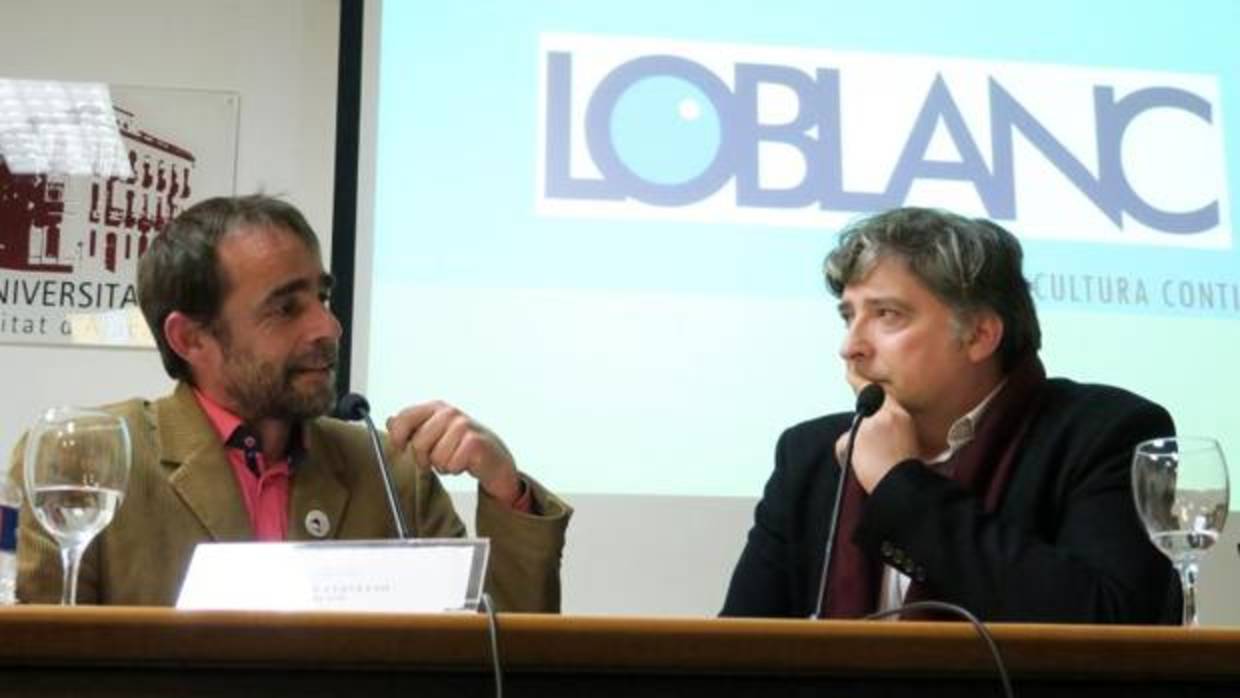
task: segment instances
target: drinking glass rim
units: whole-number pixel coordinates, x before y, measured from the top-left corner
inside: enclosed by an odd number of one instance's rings
[[[55,430],[57,424],[63,424],[72,420],[82,420],[76,429],[69,430],[73,432],[79,429],[83,432],[100,429],[118,429],[123,435],[125,449],[132,449],[132,437],[125,417],[102,408],[84,407],[69,405],[56,405],[43,410],[27,434],[28,438],[27,451],[37,439],[31,438],[36,430]]]
[[[132,462],[133,442],[127,420],[122,416],[101,408],[90,408],[67,405],[51,406],[42,411],[38,419],[25,436],[25,443],[22,454],[22,465],[23,487],[27,496],[32,502],[35,488],[31,481],[34,473],[37,450],[41,447],[42,434],[35,433],[39,430],[55,431],[57,425],[71,419],[99,420],[95,422],[82,425],[83,434],[88,430],[107,428],[120,434],[121,447],[125,455],[126,462],[124,468],[122,494],[127,490]]]
[[[122,422],[126,421],[120,416],[100,408],[92,407],[84,407],[72,405],[54,405],[41,411],[35,424],[49,424],[73,418],[84,417],[102,417]]]
[[[1166,450],[1166,444],[1173,444],[1177,447],[1172,450],[1179,452],[1191,452],[1216,449],[1222,456],[1222,448],[1217,438],[1208,436],[1194,435],[1177,435],[1171,436],[1158,437],[1141,441],[1134,448],[1134,454],[1146,452],[1152,449]]]

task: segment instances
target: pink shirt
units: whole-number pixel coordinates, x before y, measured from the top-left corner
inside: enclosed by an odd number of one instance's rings
[[[289,457],[268,464],[255,435],[247,434],[245,426],[240,418],[195,389],[194,395],[223,443],[250,519],[256,541],[283,541],[287,538],[288,510],[291,473]]]
[[[241,492],[257,541],[283,541],[287,538],[289,495],[292,472],[288,456],[271,464],[267,463],[255,436],[245,433],[246,428],[240,418],[196,389],[194,395],[226,448],[226,453]],[[522,476],[518,498],[507,506],[520,513],[537,514],[531,488]]]

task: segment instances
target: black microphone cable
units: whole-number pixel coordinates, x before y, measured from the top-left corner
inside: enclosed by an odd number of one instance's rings
[[[496,698],[503,698],[503,679],[500,658],[497,613],[490,595],[483,591],[479,600],[487,615],[490,653],[494,678]]]
[[[905,611],[924,610],[934,610],[948,612],[961,617],[971,623],[974,629],[988,647],[998,671],[1004,694],[1006,698],[1014,698],[1014,694],[1006,667],[995,641],[983,622],[965,608],[947,602],[928,600],[913,602],[891,609],[870,614],[864,617],[865,620],[876,620],[896,615],[903,615]]]

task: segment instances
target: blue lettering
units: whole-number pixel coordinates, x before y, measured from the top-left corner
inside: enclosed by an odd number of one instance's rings
[[[1170,87],[1144,88],[1117,100],[1111,86],[1095,86],[1094,102],[1099,172],[1095,175],[995,78],[988,79],[991,161],[989,168],[943,76],[937,74],[915,119],[883,192],[845,191],[840,71],[820,67],[813,75],[789,66],[737,63],[733,89],[697,62],[671,55],[642,56],[621,64],[604,77],[585,101],[584,137],[589,157],[602,176],[596,179],[572,177],[572,54],[565,52],[547,53],[545,192],[551,198],[598,200],[634,200],[659,207],[687,206],[707,198],[735,179],[737,207],[799,209],[816,204],[823,210],[872,212],[903,204],[917,180],[944,180],[971,183],[991,219],[1017,219],[1013,136],[1017,132],[1118,228],[1125,214],[1153,229],[1187,235],[1211,229],[1219,224],[1218,199],[1192,211],[1166,211],[1149,204],[1134,190],[1123,169],[1122,148],[1126,129],[1139,115],[1156,108],[1180,109],[1212,124],[1211,104],[1196,94]],[[618,100],[637,82],[655,76],[675,77],[699,89],[719,117],[719,145],[707,167],[687,181],[652,182],[636,174],[619,156],[612,138],[612,124]],[[793,148],[805,162],[805,173],[799,182],[781,187],[762,187],[760,149],[764,142]],[[796,114],[786,123],[771,124],[759,122],[759,88],[773,84],[792,91],[798,101]],[[926,157],[939,123],[957,151],[958,159],[940,160]]]
[[[549,52],[547,64],[546,145],[545,158],[547,195],[555,198],[596,200],[624,198],[606,180],[574,179],[570,172],[571,148],[571,55],[563,52]]]
[[[888,206],[895,206],[906,199],[914,179],[964,180],[972,182],[982,199],[991,217],[1005,218],[995,208],[996,189],[992,184],[993,179],[941,75],[936,76],[891,177],[884,197]],[[958,162],[926,160],[925,154],[937,126],[941,121],[962,159]]]
[[[696,202],[713,194],[725,184],[736,170],[734,162],[735,152],[731,126],[735,123],[732,94],[720,79],[697,63],[675,56],[645,56],[620,65],[602,80],[589,100],[586,113],[587,146],[595,163],[606,179],[613,183],[624,193],[644,203],[663,206],[680,206]],[[611,117],[617,102],[627,89],[641,79],[656,75],[669,76],[682,79],[700,89],[720,116],[721,141],[713,161],[702,173],[689,181],[673,184],[659,184],[646,181],[631,171],[616,153],[610,134]]]
[[[1019,130],[1037,150],[1104,214],[1117,226],[1121,225],[1121,203],[1113,197],[1107,197],[1102,183],[1090,173],[1088,169],[1002,86],[993,78],[989,80],[992,132],[993,165],[997,187],[1002,187],[996,193],[996,201],[1003,204],[1002,212],[1008,214],[993,213],[997,217],[1011,219],[1017,216],[1014,191],[1013,130]]]
[[[1175,108],[1191,113],[1208,123],[1212,123],[1212,111],[1209,103],[1197,95],[1176,88],[1162,87],[1141,89],[1116,102],[1112,87],[1096,87],[1095,102],[1101,173],[1107,185],[1108,198],[1114,198],[1116,208],[1123,208],[1138,221],[1148,226],[1167,233],[1180,234],[1197,233],[1217,226],[1219,222],[1218,200],[1196,210],[1178,213],[1160,210],[1146,202],[1134,191],[1123,170],[1121,149],[1124,133],[1129,124],[1143,112],[1156,108]]]
[[[737,202],[738,206],[796,208],[814,204],[823,188],[822,180],[826,174],[822,158],[833,154],[821,147],[809,132],[816,124],[820,129],[827,120],[839,124],[838,89],[832,90],[813,80],[802,71],[781,66],[738,64],[736,68],[736,170]],[[763,189],[760,184],[759,149],[762,142],[778,142],[793,147],[804,159],[806,172],[801,182],[788,189]],[[789,88],[798,95],[798,112],[792,121],[784,124],[761,124],[758,120],[758,90],[760,84],[778,84]]]

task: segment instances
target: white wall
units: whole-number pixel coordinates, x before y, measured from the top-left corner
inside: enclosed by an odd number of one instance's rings
[[[0,78],[98,81],[136,86],[234,91],[241,95],[238,146],[237,191],[282,194],[299,206],[329,246],[333,180],[339,6],[337,0],[40,0],[36,2],[7,2],[0,6]],[[171,387],[153,350],[67,348],[0,345],[0,452],[6,456],[21,432],[42,408],[55,404],[96,404],[136,396],[156,396]]]
[[[749,527],[756,499],[716,497],[574,495],[563,494],[575,510],[568,532],[562,567],[563,613],[584,614],[663,616],[715,616],[722,607],[728,583]],[[468,522],[476,502],[474,494],[452,493],[456,508]]]

